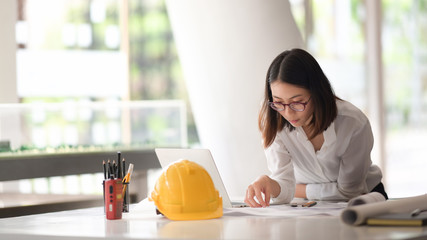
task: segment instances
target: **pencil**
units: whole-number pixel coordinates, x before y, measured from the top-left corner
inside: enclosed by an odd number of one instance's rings
[[[108,160],[107,165],[108,171],[108,175],[107,173],[108,179],[110,179],[112,171],[111,170],[111,166],[109,158]]]
[[[118,169],[117,170],[117,178],[121,178],[120,179],[124,177],[121,175],[123,175],[121,167],[122,167],[121,164],[122,166],[121,161],[121,152],[119,151],[116,153],[118,154],[117,165]]]
[[[114,161],[110,163],[110,178],[114,178],[115,177],[114,172]]]
[[[104,159],[103,161],[103,167],[104,179],[108,178],[107,177],[106,168],[106,163]]]
[[[123,167],[122,165],[122,177],[124,178],[126,175],[126,169],[125,158],[123,158],[122,163]]]

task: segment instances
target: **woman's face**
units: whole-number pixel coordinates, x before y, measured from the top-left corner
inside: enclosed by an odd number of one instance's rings
[[[297,127],[304,127],[309,125],[313,113],[312,100],[309,100],[311,96],[308,90],[304,88],[277,80],[270,84],[273,98],[273,102],[279,102],[285,104],[289,104],[293,102],[298,102],[305,103],[309,101],[304,111],[300,112],[293,110],[287,105],[283,111],[278,111],[292,126]]]

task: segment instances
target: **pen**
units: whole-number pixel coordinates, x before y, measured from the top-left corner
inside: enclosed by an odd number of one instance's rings
[[[129,165],[129,168],[127,173],[125,177],[124,177],[122,182],[124,183],[128,183],[126,184],[124,185],[123,190],[123,195],[125,195],[125,193],[127,185],[130,181],[132,173],[133,173],[133,168],[134,166],[131,162]]]
[[[123,179],[123,183],[129,183],[131,178],[131,176],[133,172],[134,165],[131,163],[130,162],[128,171],[126,175]]]
[[[421,212],[422,211],[418,208],[416,209],[415,210],[411,212],[411,216],[413,217],[418,216]]]

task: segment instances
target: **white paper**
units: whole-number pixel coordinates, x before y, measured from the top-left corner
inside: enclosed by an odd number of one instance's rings
[[[307,216],[323,215],[334,216],[339,216],[341,212],[347,205],[347,203],[343,202],[336,203],[319,201],[315,206],[309,207],[302,207],[300,206],[296,207],[292,207],[288,204],[278,205],[271,205],[265,208],[252,208],[248,207],[242,208],[224,208],[224,216],[250,216],[273,217],[283,217],[288,218],[292,217]]]
[[[388,213],[409,213],[416,209],[420,209],[422,210],[427,209],[427,195],[404,198],[396,200],[389,200],[382,202],[377,202],[373,203],[354,206],[349,207],[343,210],[341,214],[341,220],[345,223],[351,225],[359,225],[364,224],[366,220],[370,217]]]
[[[331,216],[340,216],[341,212],[346,208],[348,202],[335,202],[317,201],[317,204],[311,207],[301,207],[300,205],[297,207],[291,207],[290,204],[271,205],[265,208],[253,208],[249,207],[235,208],[223,208],[223,216],[238,217],[242,216],[249,217],[247,216],[262,217],[273,217],[290,218],[304,216],[314,216],[318,215]],[[142,200],[139,204],[131,205],[133,208],[131,209],[133,218],[147,218],[158,217],[155,210],[156,208],[155,204],[147,199]]]
[[[378,202],[382,202],[386,201],[385,197],[380,193],[376,192],[373,192],[366,194],[353,198],[348,202],[348,207],[353,206],[372,203]]]

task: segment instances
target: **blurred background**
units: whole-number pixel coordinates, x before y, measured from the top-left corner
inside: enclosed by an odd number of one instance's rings
[[[232,195],[239,196],[259,172],[255,171],[248,175],[237,175],[228,169],[231,163],[220,159],[221,144],[202,140],[210,139],[203,115],[216,114],[215,110],[201,113],[194,110],[193,105],[203,103],[203,98],[197,100],[189,91],[195,83],[190,78],[189,67],[181,62],[184,38],[181,31],[181,45],[177,43],[173,20],[180,20],[173,1],[150,0],[7,0],[1,2],[0,45],[0,89],[0,157],[5,160],[30,151],[32,154],[67,151],[92,151],[93,146],[110,151],[126,148],[150,149],[161,146],[211,148],[224,178],[227,188],[232,190]],[[252,35],[264,35],[256,29],[279,28],[283,24],[294,24],[299,32],[299,36],[286,36],[295,39],[317,59],[331,82],[338,96],[353,103],[364,111],[370,119],[374,130],[375,144],[371,159],[383,169],[385,187],[392,198],[426,194],[427,139],[427,2],[420,0],[390,0],[374,1],[352,0],[290,0],[271,3],[286,2],[292,17],[287,23],[279,22],[269,25],[253,26]],[[97,173],[25,179],[0,182],[0,192],[11,192],[53,194],[103,194],[99,185],[103,177],[101,171]],[[265,72],[270,62],[280,51],[273,51],[259,67],[260,71],[254,74],[262,87]],[[259,102],[263,87],[250,89]],[[243,178],[235,188],[230,179],[236,176]],[[148,173],[154,180],[158,170],[149,168]],[[251,141],[260,145],[261,139],[250,134]],[[236,13],[248,6],[242,5],[232,9]],[[252,122],[256,123],[256,114],[251,114]],[[222,142],[235,140],[223,136]],[[234,20],[226,18],[221,23]],[[257,16],[257,12],[245,13]],[[260,41],[259,48],[266,47]],[[247,99],[235,99],[244,103]],[[243,132],[241,139],[248,138]],[[263,162],[262,158],[251,161]],[[225,7],[226,1],[219,1]]]

